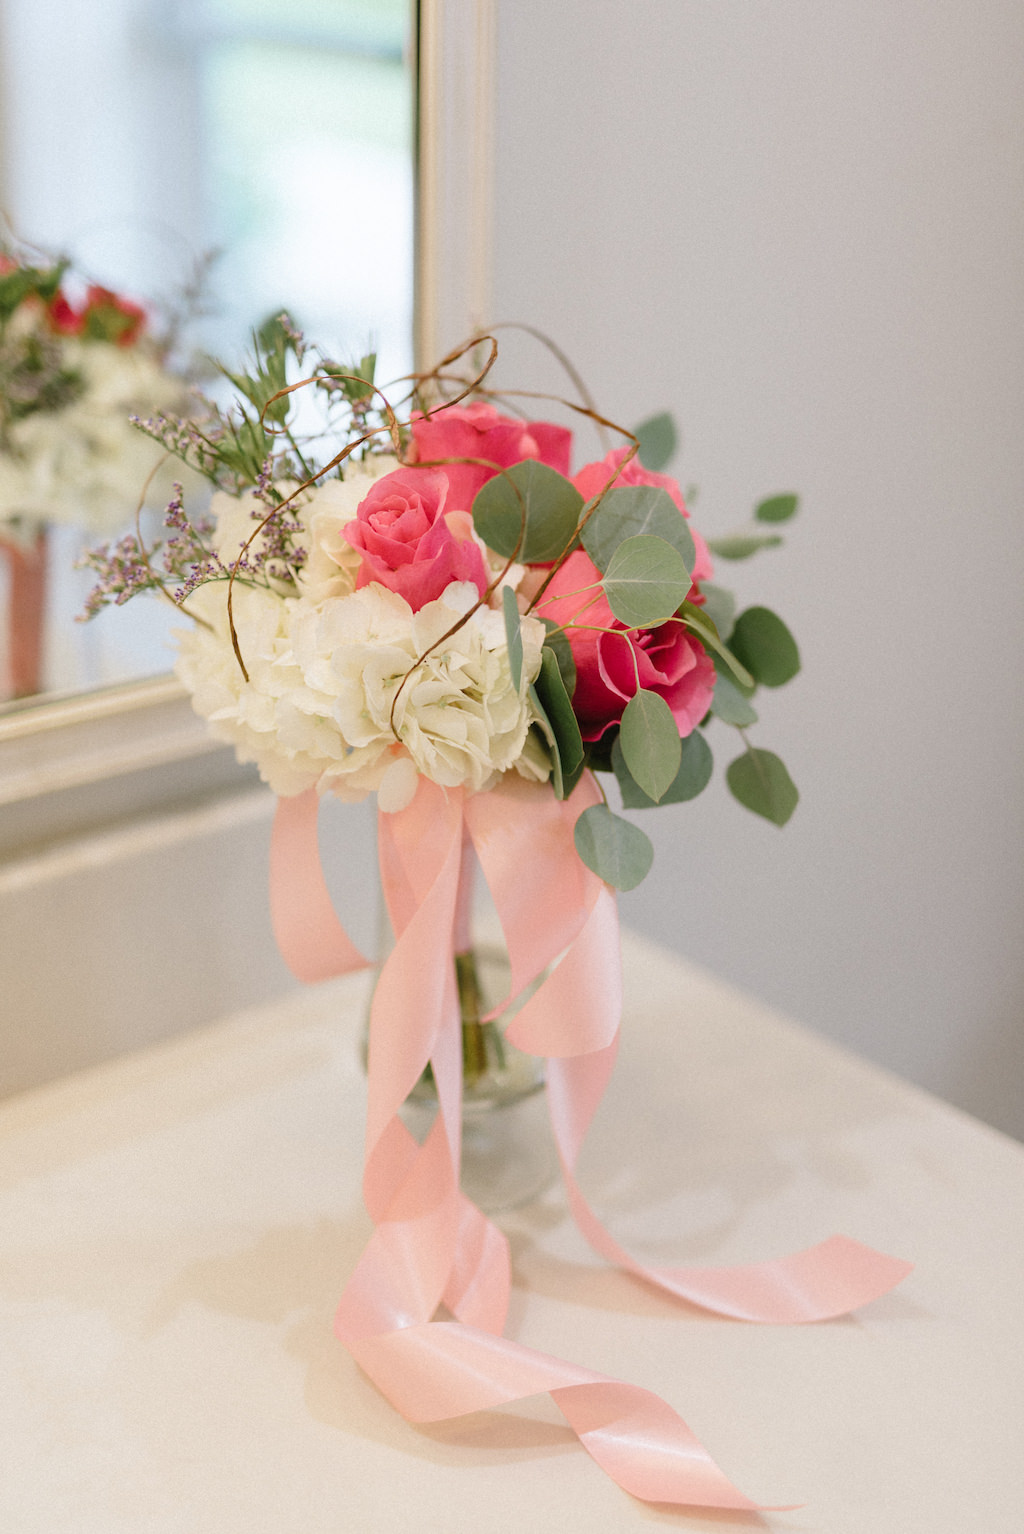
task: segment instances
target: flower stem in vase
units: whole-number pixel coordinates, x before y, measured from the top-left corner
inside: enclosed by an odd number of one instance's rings
[[[475,950],[470,948],[455,954],[454,959],[462,1029],[463,1075],[464,1087],[472,1088],[494,1064],[499,1071],[506,1068],[506,1051],[501,1033],[494,1023],[483,1021],[484,1006]]]

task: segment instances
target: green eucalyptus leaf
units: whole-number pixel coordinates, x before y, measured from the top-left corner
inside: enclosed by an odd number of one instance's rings
[[[798,508],[798,496],[793,493],[785,493],[768,498],[759,503],[755,509],[754,514],[755,519],[762,522],[777,523],[787,521],[795,515]]]
[[[554,654],[546,645],[541,652],[541,669],[530,693],[548,726],[557,756],[554,773],[556,797],[566,799],[582,774],[584,763],[584,748],[578,724]]]
[[[755,685],[755,680],[727,646],[722,643],[714,624],[702,608],[688,601],[680,607],[680,616],[686,626],[708,648],[721,658],[741,687],[748,688],[753,692]]]
[[[671,459],[677,447],[677,433],[673,417],[667,412],[662,412],[649,417],[633,429],[639,443],[639,459],[648,470],[655,471],[663,469]]]
[[[616,549],[627,540],[638,535],[649,534],[663,539],[679,552],[688,571],[692,571],[696,558],[695,547],[687,520],[676,506],[668,492],[657,486],[624,486],[609,490],[593,514],[586,522],[581,533],[583,547],[600,572],[605,572]]]
[[[788,821],[797,805],[799,794],[781,759],[773,753],[762,749],[750,748],[728,766],[726,776],[727,784],[734,797],[747,808],[780,826]]]
[[[800,656],[795,640],[782,620],[769,609],[759,606],[746,609],[736,621],[731,638],[731,647],[735,655],[758,682],[770,687],[780,686],[792,679],[800,670]]]
[[[595,740],[586,742],[586,766],[592,771],[612,772],[612,749],[618,739],[618,726],[616,725],[605,730],[603,734]]]
[[[698,796],[709,783],[713,769],[712,752],[703,733],[695,729],[680,741],[680,763],[673,782],[657,801],[647,795],[634,779],[627,767],[618,738],[614,742],[611,749],[611,766],[618,780],[624,808],[639,809],[689,801]]]
[[[485,483],[474,499],[472,511],[475,530],[487,546],[503,558],[515,557],[521,563],[546,563],[556,560],[572,541],[583,505],[583,497],[571,482],[549,466],[533,459],[526,459],[501,472]]]
[[[721,640],[727,642],[731,633],[736,613],[736,600],[732,592],[713,583],[705,582],[699,587],[704,600],[703,609],[713,623]]]
[[[717,670],[711,712],[725,723],[740,727],[757,723],[758,715],[746,696],[729,675],[721,670]]]
[[[551,781],[557,799],[565,799],[564,783],[558,746],[553,729],[536,692],[535,686],[531,685],[527,690],[535,715],[531,727],[536,729],[545,740],[551,756]]]
[[[748,533],[743,532],[707,540],[709,550],[718,557],[730,560],[741,560],[747,558],[765,548],[779,546],[783,541],[781,535],[753,531]]]
[[[575,690],[577,675],[576,667],[570,643],[564,630],[551,619],[542,619],[547,630],[544,645],[554,653],[566,692],[571,698]]]
[[[653,800],[659,802],[674,780],[681,760],[681,745],[678,727],[668,705],[662,697],[652,691],[641,689],[627,703],[620,722],[619,745],[630,774],[641,790]]]
[[[518,692],[521,686],[523,658],[523,643],[519,611],[514,592],[508,585],[502,588],[502,605],[511,677],[514,688]]]
[[[628,538],[616,548],[609,561],[602,582],[607,600],[616,618],[631,628],[652,627],[668,620],[685,600],[691,585],[690,574],[679,551],[661,537],[646,534]]]
[[[631,890],[641,883],[649,871],[653,860],[653,847],[649,839],[641,830],[600,804],[588,808],[576,820],[574,835],[576,848],[582,861],[605,882],[623,891]]]

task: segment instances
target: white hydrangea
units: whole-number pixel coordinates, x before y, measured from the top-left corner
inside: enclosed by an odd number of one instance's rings
[[[414,613],[405,599],[375,583],[334,599],[284,598],[272,591],[236,584],[234,600],[236,631],[250,677],[246,683],[230,644],[223,583],[213,583],[190,597],[190,607],[209,623],[181,637],[177,673],[216,735],[233,743],[241,759],[254,761],[274,791],[289,795],[314,784],[344,800],[356,800],[375,790],[381,809],[398,810],[412,799],[419,773],[443,786],[480,791],[512,767],[536,781],[548,777],[549,763],[529,731],[533,717],[527,686],[538,674],[545,627],[536,619],[522,619],[524,662],[520,689],[512,685],[502,613],[485,607],[467,616],[479,598],[473,583],[452,583],[440,598]]]
[[[300,594],[314,605],[354,591],[360,556],[342,537],[343,526],[355,519],[357,509],[375,480],[399,466],[396,456],[381,454],[362,460],[347,460],[344,481],[334,478],[322,481],[285,508],[286,514],[302,523],[303,532],[295,536],[295,542],[307,550],[307,561],[299,576],[298,587]],[[269,506],[251,491],[237,497],[221,490],[211,497],[209,512],[215,523],[212,545],[225,565],[231,567],[257,526],[267,515]],[[281,480],[274,486],[284,496],[296,488],[296,482]],[[250,554],[258,553],[265,538],[261,531],[250,546]]]
[[[293,661],[287,631],[288,604],[271,590],[236,583],[233,595],[234,618],[240,646],[250,678],[246,683],[231,643],[226,605],[227,583],[217,582],[201,586],[189,597],[188,608],[200,621],[179,635],[175,673],[191,693],[194,709],[208,721],[213,735],[234,745],[240,761],[256,763],[263,778],[279,794],[292,795],[317,782],[332,753],[344,750],[336,731],[326,730],[316,749],[308,750],[309,730],[307,716],[300,717],[301,730],[293,735],[288,726],[294,711],[287,700],[303,688],[302,676]]]
[[[316,487],[300,514],[307,529],[306,543],[307,561],[300,577],[300,590],[307,599],[318,604],[330,598],[347,595],[354,590],[360,555],[343,538],[342,531],[346,524],[355,519],[358,507],[375,481],[399,467],[398,459],[392,454],[378,454],[365,459],[345,461],[343,480],[330,479]]]

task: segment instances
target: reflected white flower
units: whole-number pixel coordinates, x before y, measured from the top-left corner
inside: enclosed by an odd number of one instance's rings
[[[131,525],[146,479],[164,455],[160,447],[129,422],[130,415],[148,416],[185,406],[182,381],[165,372],[154,353],[143,345],[128,348],[67,338],[64,343],[64,364],[82,377],[82,395],[58,411],[39,411],[16,423],[11,433],[13,452],[0,455],[0,507],[2,515],[76,524],[102,536],[122,532]],[[160,487],[149,497],[151,504],[164,495],[172,477],[182,478],[181,465],[166,470]]]

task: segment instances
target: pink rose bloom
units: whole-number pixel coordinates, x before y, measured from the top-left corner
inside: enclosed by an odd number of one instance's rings
[[[397,470],[376,481],[357,509],[356,519],[346,524],[342,533],[349,544],[362,554],[356,588],[375,582],[402,596],[415,611],[440,596],[452,581],[472,581],[482,597],[488,582],[481,550],[468,534],[467,520],[458,514],[445,516],[449,480],[444,470]]]
[[[570,463],[571,431],[551,423],[527,422],[502,415],[491,404],[483,402],[442,410],[427,418],[415,415],[411,423],[412,441],[409,463],[454,459],[477,459],[483,463],[451,463],[444,465],[449,477],[449,504],[452,509],[469,510],[479,489],[500,470],[528,458],[537,459],[568,477]]]
[[[637,691],[637,674],[642,688],[660,695],[668,705],[683,738],[691,732],[710,708],[715,679],[714,664],[698,641],[674,618],[655,628],[629,632],[611,611],[601,590],[581,590],[600,580],[599,572],[585,552],[579,550],[570,555],[551,582],[535,614],[567,626],[578,616],[581,625],[595,625],[615,632],[595,632],[593,627],[566,628],[577,671],[577,681],[572,701],[584,741],[596,740],[621,719],[625,706]]]
[[[669,476],[645,469],[635,457],[615,480],[612,488],[640,485],[649,485],[664,489],[669,494],[683,516],[689,518],[678,482]],[[608,482],[615,469],[626,455],[627,449],[623,448],[609,453],[603,460],[586,465],[574,476],[573,483],[587,501],[596,496]],[[690,531],[694,541],[696,556],[692,577],[695,588],[703,581],[711,579],[713,572],[711,556],[703,537],[691,524]],[[702,601],[699,592],[691,590],[690,601]]]

